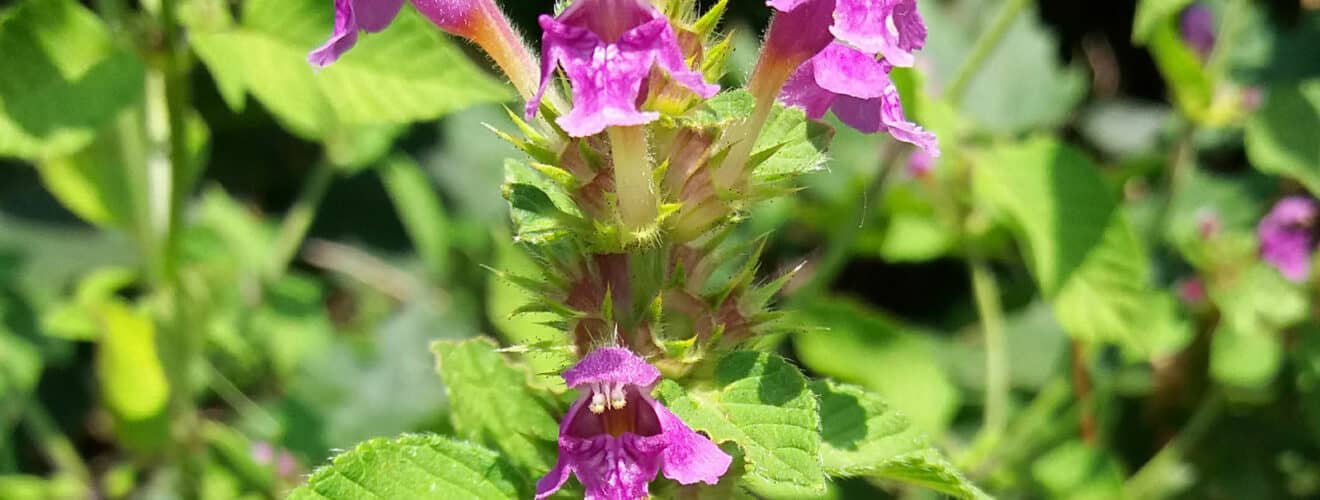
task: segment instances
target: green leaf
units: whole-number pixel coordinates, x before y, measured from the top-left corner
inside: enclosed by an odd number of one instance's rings
[[[527,374],[522,370],[512,366],[495,350],[499,347],[489,339],[480,338],[461,341],[436,341],[431,347],[436,356],[437,370],[447,387],[451,408],[450,418],[459,437],[495,445],[515,464],[539,473],[550,469],[558,436],[558,426],[556,420],[531,393],[527,386]]]
[[[1292,178],[1302,183],[1314,195],[1320,196],[1320,141],[1316,141],[1316,131],[1320,129],[1320,78],[1295,85],[1272,87],[1264,107],[1249,120],[1246,130],[1246,144],[1247,152],[1253,166],[1264,172]]]
[[[1005,215],[1021,236],[1033,276],[1045,297],[1052,302],[1057,319],[1069,334],[1085,341],[1118,341],[1138,351],[1146,350],[1140,338],[1149,312],[1146,305],[1150,295],[1146,254],[1130,225],[1098,171],[1098,167],[1078,151],[1052,139],[1038,138],[1019,144],[1000,146],[988,152],[976,171],[976,193],[980,201]]]
[[[759,494],[776,497],[818,495],[824,492],[826,484],[820,456],[820,421],[817,402],[800,371],[778,356],[766,353],[736,352],[722,359],[715,370],[715,387],[708,390],[695,389],[689,392],[671,380],[664,380],[658,388],[659,396],[671,410],[694,429],[704,431],[716,442],[732,441],[743,448],[748,472],[744,479],[748,487]]]
[[[377,171],[404,226],[418,254],[434,275],[440,276],[449,270],[450,225],[449,218],[430,180],[414,160],[406,156],[399,155],[389,158]]]
[[[1138,4],[1132,32],[1132,41],[1139,43],[1144,43],[1152,36],[1156,29],[1169,20],[1174,18],[1187,6],[1191,4],[1194,0],[1141,0]]]
[[[511,97],[507,89],[477,67],[437,29],[409,7],[382,33],[362,34],[356,47],[335,64],[318,72],[306,63],[307,52],[324,42],[333,27],[332,4],[315,0],[255,0],[244,3],[241,27],[230,31],[194,34],[192,41],[198,55],[215,77],[227,102],[237,110],[241,105],[239,89],[250,91],[292,132],[309,139],[324,138],[342,128],[359,125],[392,124],[431,120],[476,103],[502,101]]]
[[[467,498],[478,500],[516,499],[524,497],[527,490],[523,477],[496,453],[478,446],[433,435],[407,435],[395,440],[380,438],[361,443],[352,450],[335,457],[332,463],[315,471],[307,484],[289,494],[289,500],[415,499],[434,499]]]
[[[94,14],[73,0],[26,0],[0,18],[0,59],[9,70],[0,71],[0,156],[15,156],[38,159],[74,152],[86,145],[125,108],[141,99],[144,82],[144,68],[135,55],[117,44]]]
[[[935,356],[937,347],[928,337],[907,330],[900,324],[857,303],[844,299],[833,297],[800,305],[803,324],[821,329],[797,334],[793,340],[797,355],[812,372],[834,377],[842,381],[861,385],[888,399],[922,429],[939,436],[949,424],[958,408],[960,398],[957,390]]]
[[[681,118],[686,126],[697,128],[726,126],[732,123],[744,120],[750,116],[755,105],[755,99],[747,90],[738,89],[719,94],[703,103]]]
[[[961,101],[953,104],[963,111],[967,118],[997,133],[1009,135],[1036,129],[1061,126],[1072,116],[1075,106],[1085,97],[1089,81],[1088,74],[1078,65],[1061,66],[1057,53],[1058,41],[1041,23],[1037,9],[1029,7],[1021,12],[971,81]],[[987,8],[1000,2],[984,2],[955,9],[939,5],[923,6],[921,12],[929,27],[930,40],[924,52],[935,67],[934,74],[951,78],[966,59],[979,35],[989,28],[991,17]]]
[[[810,386],[819,398],[821,420],[822,454],[824,470],[831,475],[876,477],[914,484],[964,499],[989,498],[958,471],[929,443],[925,433],[916,428],[906,417],[879,397],[858,387],[827,381],[815,381]]]
[[[517,312],[525,307],[544,301],[542,296],[502,280],[496,279],[490,281],[487,287],[487,312],[490,320],[506,343],[513,345],[523,345],[548,346],[549,348],[529,347],[522,357],[528,364],[533,376],[531,384],[562,392],[566,388],[559,374],[564,367],[572,365],[570,338],[563,331],[546,325],[547,322],[562,320],[561,316],[545,312]],[[512,239],[506,234],[497,234],[494,267],[502,272],[518,276],[538,276],[542,272],[528,256],[513,244]]]
[[[1199,56],[1182,40],[1175,22],[1171,19],[1154,30],[1150,43],[1150,51],[1162,75],[1171,88],[1173,99],[1184,114],[1199,121],[1210,120],[1215,83],[1205,69]]]
[[[796,108],[777,105],[766,122],[753,149],[752,161],[762,160],[754,167],[753,175],[761,183],[770,183],[821,170],[826,160],[826,152],[834,135],[833,127],[807,119],[803,111]]]
[[[1305,292],[1298,286],[1286,280],[1274,269],[1263,263],[1257,263],[1226,282],[1214,282],[1208,293],[1221,312],[1221,320],[1214,334],[1211,349],[1210,372],[1216,379],[1233,387],[1246,388],[1262,388],[1271,383],[1281,367],[1283,355],[1281,341],[1283,330],[1305,319],[1309,308]]]
[[[1043,456],[1032,465],[1032,476],[1043,485],[1051,493],[1051,497],[1070,500],[1100,500],[1118,498],[1123,498],[1123,474],[1114,458],[1105,453],[1079,441],[1072,441],[1058,447]]]
[[[19,417],[25,406],[25,401],[35,387],[41,373],[43,363],[38,350],[30,343],[14,335],[0,325],[0,433],[8,432],[8,424],[15,421]]]
[[[102,329],[96,368],[103,402],[115,418],[115,431],[120,440],[131,448],[143,451],[158,450],[168,442],[169,437],[166,407],[169,397],[170,382],[166,377],[157,348],[155,324],[147,313],[119,301],[111,301],[101,305],[98,311]]]
[[[156,415],[163,411],[169,395],[169,383],[166,379],[157,352],[155,327],[149,315],[119,302],[107,302],[100,307],[100,318],[103,327],[98,368],[105,403],[117,415],[127,420],[143,420]]]

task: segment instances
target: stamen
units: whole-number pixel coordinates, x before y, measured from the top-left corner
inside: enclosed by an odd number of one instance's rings
[[[623,388],[623,384],[619,383],[613,387],[610,393],[610,404],[612,409],[618,410],[624,408],[626,405],[626,397]]]
[[[592,391],[593,393],[591,401],[589,405],[589,410],[595,414],[602,414],[606,408],[606,399],[603,389],[597,384],[593,384]]]

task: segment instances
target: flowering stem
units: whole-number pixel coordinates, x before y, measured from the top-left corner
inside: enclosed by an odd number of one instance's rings
[[[732,187],[741,177],[756,141],[765,123],[773,110],[777,96],[792,73],[802,61],[792,61],[773,53],[772,48],[767,44],[748,82],[748,89],[756,101],[752,116],[746,121],[735,126],[723,140],[730,145],[730,152],[723,163],[713,173],[712,180],[717,187],[726,188]]]
[[[635,231],[653,223],[657,215],[657,208],[645,128],[638,126],[630,127],[609,127],[608,132],[611,143],[615,185],[620,216],[625,226],[630,230]]]
[[[266,279],[274,279],[284,274],[303,242],[314,220],[316,212],[334,177],[335,169],[328,161],[321,161],[314,168],[310,178],[304,186],[283,221],[271,254],[271,258],[266,269]]]
[[[1008,376],[1008,363],[1006,339],[1004,332],[999,288],[995,277],[984,257],[974,252],[969,260],[972,282],[976,304],[984,336],[986,355],[986,391],[982,433],[992,436],[998,436],[1002,434],[1006,424],[1010,388]]]
[[[1002,40],[1005,35],[1022,10],[1026,7],[1030,0],[1006,0],[998,12],[991,26],[977,41],[966,61],[959,68],[954,78],[945,91],[945,96],[952,104],[960,102],[968,86],[987,60],[989,56]]]

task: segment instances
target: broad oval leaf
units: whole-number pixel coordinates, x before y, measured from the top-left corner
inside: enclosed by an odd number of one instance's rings
[[[437,358],[437,369],[450,395],[451,417],[455,430],[460,437],[496,446],[513,462],[539,473],[548,470],[552,464],[559,429],[556,420],[529,391],[526,372],[510,365],[496,350],[498,346],[490,339],[478,338],[461,341],[436,341],[431,347]]]
[[[382,438],[369,440],[334,458],[331,464],[320,468],[313,473],[307,484],[289,494],[288,500],[425,499],[467,498],[477,500],[498,500],[522,498],[527,490],[525,481],[514,468],[493,451],[471,444],[433,435],[407,435],[393,440]]]
[[[1040,137],[1023,143],[997,147],[986,154],[976,170],[975,189],[979,201],[1005,215],[1020,235],[1032,273],[1045,297],[1051,301],[1060,324],[1074,337],[1089,341],[1117,341],[1139,352],[1147,349],[1139,339],[1150,310],[1146,306],[1151,295],[1145,251],[1096,167],[1085,155],[1055,140]]]
[[[86,145],[125,108],[141,99],[144,83],[144,66],[131,51],[117,45],[106,28],[94,14],[73,0],[28,0],[0,16],[0,58],[7,70],[0,71],[0,156],[14,156],[37,159],[73,152]]]
[[[361,36],[356,47],[332,66],[316,72],[306,61],[308,51],[320,45],[329,36],[333,23],[332,3],[315,0],[253,0],[244,3],[242,26],[233,30],[194,34],[192,41],[199,56],[213,74],[227,102],[236,109],[241,108],[243,91],[250,91],[291,131],[306,138],[320,139],[348,126],[401,123],[429,120],[476,103],[503,101],[512,96],[507,89],[477,67],[435,27],[408,7],[385,31]]]
[[[716,369],[714,389],[686,391],[675,382],[666,380],[658,387],[658,395],[672,411],[694,429],[706,432],[716,442],[732,441],[743,448],[748,473],[743,479],[748,487],[759,494],[772,497],[785,497],[818,495],[824,492],[826,484],[820,456],[820,421],[816,398],[799,370],[780,357],[767,353],[737,352],[721,360]]]
[[[919,430],[901,413],[877,396],[859,387],[827,381],[816,381],[811,384],[812,391],[819,397],[820,405],[823,466],[828,474],[839,476],[864,476],[881,478],[913,484],[965,499],[980,499],[989,497],[968,480],[930,444],[925,434]]]
[[[1247,152],[1253,166],[1264,172],[1292,178],[1302,183],[1314,195],[1320,196],[1320,141],[1316,141],[1316,134],[1320,127],[1320,78],[1296,85],[1282,86],[1272,88],[1264,107],[1249,120],[1246,130],[1246,142]]]

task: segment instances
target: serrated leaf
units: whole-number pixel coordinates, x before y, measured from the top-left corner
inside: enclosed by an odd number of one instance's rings
[[[826,152],[835,132],[830,126],[807,119],[803,111],[796,108],[777,105],[764,126],[753,149],[754,177],[764,183],[771,183],[820,170],[826,159]]]
[[[1246,145],[1248,156],[1253,166],[1264,172],[1291,178],[1301,182],[1314,195],[1320,196],[1320,141],[1316,141],[1316,131],[1320,129],[1320,78],[1295,85],[1276,86],[1270,89],[1266,104],[1248,122],[1246,130]]]
[[[721,93],[706,101],[685,115],[679,120],[687,126],[701,128],[722,126],[747,119],[751,114],[755,104],[755,99],[747,90],[738,89]]]
[[[670,409],[694,429],[707,432],[715,442],[733,441],[744,449],[748,474],[743,478],[748,487],[760,494],[773,497],[823,494],[826,484],[820,456],[820,422],[816,398],[807,387],[806,380],[798,370],[780,357],[768,353],[738,352],[725,357],[716,368],[714,390],[688,392],[671,380],[664,380],[658,388],[658,395]]]
[[[412,499],[435,499],[468,498],[476,500],[497,500],[527,497],[525,481],[514,468],[494,452],[478,446],[435,435],[406,435],[396,440],[380,438],[361,443],[352,450],[335,457],[331,464],[315,471],[306,485],[295,490],[289,495],[288,500]]]
[[[981,201],[1006,215],[1019,234],[1025,248],[1032,273],[1045,297],[1051,300],[1058,320],[1073,337],[1088,341],[1118,341],[1138,351],[1146,349],[1140,340],[1148,310],[1145,306],[1150,293],[1145,252],[1095,165],[1081,153],[1052,139],[1038,138],[1020,144],[1000,146],[988,152],[976,171],[976,194]]]
[[[502,450],[509,459],[522,467],[539,473],[548,470],[552,464],[552,455],[558,436],[558,423],[529,391],[525,372],[510,365],[496,350],[498,346],[489,339],[480,338],[461,341],[436,341],[431,347],[437,358],[437,370],[447,387],[451,408],[450,418],[458,435],[463,438],[490,444]]]
[[[125,108],[141,99],[144,82],[144,66],[131,51],[117,45],[107,29],[93,13],[72,0],[26,0],[0,19],[0,61],[4,61],[6,71],[0,71],[0,156],[16,156],[37,159],[71,153],[86,145]]]
[[[196,34],[191,40],[201,60],[215,74],[229,105],[241,104],[237,89],[250,90],[288,129],[308,139],[321,139],[337,129],[353,125],[392,124],[429,120],[476,103],[501,101],[510,97],[508,90],[482,71],[433,26],[409,7],[383,32],[361,36],[356,47],[337,62],[317,73],[306,63],[307,52],[323,43],[333,27],[333,5],[315,0],[255,0],[244,3],[242,26],[231,31]]]
[[[958,471],[929,442],[924,432],[918,429],[903,415],[879,397],[858,387],[827,381],[814,381],[810,387],[820,400],[822,455],[825,472],[838,476],[868,476],[900,481],[928,488],[963,499],[989,498]]]

